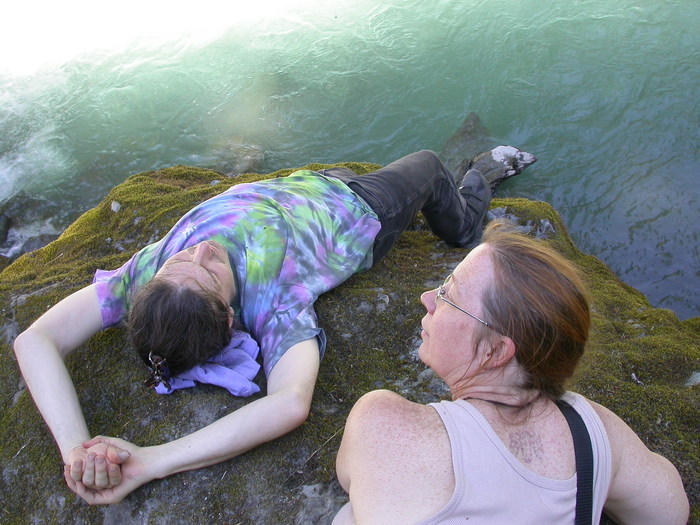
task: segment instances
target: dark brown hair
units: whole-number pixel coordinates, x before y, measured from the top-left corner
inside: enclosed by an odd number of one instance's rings
[[[486,318],[496,326],[498,332],[511,338],[515,344],[517,360],[530,375],[530,387],[553,399],[560,397],[564,392],[564,382],[572,375],[585,348],[590,324],[589,298],[584,284],[575,265],[546,244],[526,235],[514,232],[512,226],[495,220],[488,225],[484,233],[483,242],[489,246],[494,275],[494,286],[485,292],[482,301]]]
[[[138,292],[133,299],[128,321],[128,328],[134,348],[148,366],[150,352],[166,360],[170,375],[176,375],[206,361],[225,347],[231,339],[231,330],[229,326],[229,308],[218,294],[204,290],[190,288],[159,279],[153,279]]]

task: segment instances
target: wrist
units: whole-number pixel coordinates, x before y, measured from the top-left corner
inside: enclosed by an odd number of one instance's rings
[[[75,445],[66,452],[63,456],[63,457],[64,464],[68,464],[72,463],[71,458],[72,453],[77,450],[83,451],[85,450],[82,444],[83,443]]]
[[[177,468],[174,455],[168,448],[168,443],[164,444],[141,448],[145,455],[149,458],[146,460],[153,479],[162,479],[174,474],[182,470]]]

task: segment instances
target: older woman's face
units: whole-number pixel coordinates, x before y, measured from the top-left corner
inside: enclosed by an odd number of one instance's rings
[[[477,370],[480,364],[475,360],[476,352],[476,341],[475,334],[481,323],[443,300],[436,300],[438,289],[433,289],[422,294],[421,300],[427,311],[421,323],[422,329],[421,333],[422,343],[419,349],[419,355],[422,361],[431,368],[449,385]],[[455,269],[450,280],[445,286],[445,298],[467,311],[483,319],[481,299],[483,291],[492,285],[493,273],[487,245],[480,245],[472,251]]]

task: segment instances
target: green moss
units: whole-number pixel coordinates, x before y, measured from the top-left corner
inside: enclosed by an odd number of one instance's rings
[[[341,492],[334,478],[334,462],[346,415],[358,397],[374,388],[391,388],[420,403],[437,399],[441,391],[414,356],[423,309],[419,300],[420,292],[437,284],[467,253],[449,248],[430,233],[421,218],[399,240],[394,250],[372,270],[356,276],[318,300],[316,311],[328,337],[328,349],[321,368],[310,417],[300,429],[237,458],[206,469],[179,474],[138,489],[121,504],[108,509],[88,507],[77,500],[62,484],[60,458],[50,435],[27,393],[18,394],[20,379],[10,345],[4,342],[0,359],[1,447],[3,523],[66,522],[66,515],[75,523],[107,521],[168,523],[186,516],[190,522],[290,523],[305,507],[304,487],[319,485],[340,496]],[[700,469],[698,435],[698,387],[684,387],[690,373],[700,370],[700,317],[681,322],[671,311],[653,308],[643,295],[621,282],[603,263],[577,250],[556,213],[548,204],[520,199],[495,199],[491,207],[502,208],[533,228],[551,223],[555,232],[546,240],[581,267],[592,293],[593,323],[588,350],[570,386],[619,413],[651,448],[670,458],[679,468],[694,507],[692,522],[699,523],[697,473]],[[61,298],[91,281],[95,268],[115,268],[140,247],[160,237],[191,206],[238,183],[286,175],[293,170],[228,179],[213,171],[180,166],[136,175],[114,189],[97,207],[84,214],[57,241],[16,261],[0,274],[0,295],[8,341]],[[159,397],[141,387],[146,372],[120,330],[112,329],[99,334],[66,360],[92,432],[123,437],[141,445],[156,444],[182,436],[257,398],[237,399],[217,387],[203,386]],[[359,173],[373,170],[377,165],[344,164]],[[112,211],[113,200],[120,204],[119,211]]]

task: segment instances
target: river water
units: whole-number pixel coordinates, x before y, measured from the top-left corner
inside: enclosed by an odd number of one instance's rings
[[[245,7],[205,0],[179,8],[161,0],[146,2],[126,0],[115,7],[79,0],[51,3],[26,0],[3,15],[0,62],[0,205],[21,193],[60,204],[56,211],[29,229],[58,232],[132,173],[179,164],[227,169],[232,154],[245,147],[262,153],[264,172],[313,162],[366,161],[384,163],[421,148],[439,150],[469,112],[476,112],[497,141],[518,146],[538,155],[539,163],[499,188],[500,194],[545,200],[557,207],[578,247],[604,260],[623,280],[646,294],[655,305],[672,309],[682,318],[700,314],[700,261],[698,238],[700,219],[700,1],[629,0],[474,0],[298,1],[259,0]],[[0,248],[7,255],[31,232],[25,225]]]

